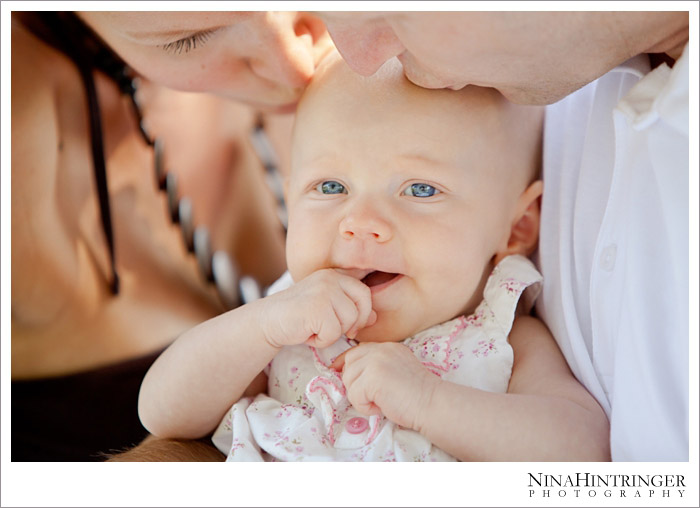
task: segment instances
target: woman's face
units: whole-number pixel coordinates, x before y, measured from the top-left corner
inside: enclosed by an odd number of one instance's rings
[[[305,86],[313,74],[317,64],[333,46],[322,22],[311,14],[292,12],[80,12],[80,17],[96,32],[136,71],[153,82],[176,89],[188,91],[208,92],[247,103],[266,110],[283,112],[293,110]]]

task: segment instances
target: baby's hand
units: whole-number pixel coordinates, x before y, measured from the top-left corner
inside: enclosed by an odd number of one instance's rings
[[[275,347],[305,343],[320,348],[327,347],[344,335],[353,339],[361,328],[373,325],[376,321],[376,312],[372,310],[371,293],[369,288],[359,280],[330,269],[324,269],[313,273],[289,288],[259,301],[261,305],[261,323],[266,340]]]
[[[343,372],[342,377],[350,403],[360,412],[367,415],[382,414],[398,425],[420,431],[421,423],[428,409],[432,394],[441,379],[431,373],[420,363],[411,350],[402,344],[388,342],[386,343],[363,343],[349,350],[334,361],[332,367]]]

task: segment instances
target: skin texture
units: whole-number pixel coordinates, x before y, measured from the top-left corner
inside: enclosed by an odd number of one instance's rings
[[[209,92],[231,99],[242,101],[260,108],[276,111],[291,111],[314,72],[316,65],[333,46],[321,21],[311,14],[291,12],[84,12],[79,15],[126,61],[138,72],[151,81],[179,90]]]
[[[429,88],[461,88],[469,84],[494,87],[512,101],[523,104],[549,104],[557,101],[631,57],[641,53],[666,53],[672,58],[677,58],[688,40],[688,13],[680,12],[366,12],[362,13],[326,12],[321,14],[339,51],[354,70],[365,75],[371,75],[389,58],[397,56],[402,63],[407,77],[416,84]]]
[[[487,267],[505,254],[531,252],[538,232],[540,182],[531,183],[539,150],[542,110],[514,106],[490,90],[470,89],[459,92],[429,92],[407,83],[397,63],[371,78],[358,77],[337,58],[325,62],[300,105],[288,192],[290,215],[287,263],[297,283],[288,289],[208,321],[181,336],[154,364],[142,384],[139,410],[142,421],[155,435],[170,438],[198,438],[212,432],[224,413],[246,390],[283,345],[310,343],[322,348],[346,333],[364,341],[338,361],[351,403],[365,415],[380,411],[395,422],[418,431],[461,460],[607,460],[608,422],[596,401],[575,381],[547,329],[538,321],[528,317],[517,319],[510,338],[516,358],[508,394],[494,394],[445,382],[429,373],[404,346],[396,341],[472,307]],[[378,292],[359,281],[367,270],[374,267],[406,270],[404,278]],[[409,197],[402,192],[416,182],[426,182],[443,191],[434,198]],[[442,264],[451,265],[451,285],[470,288],[460,298],[439,281]],[[317,191],[320,181],[341,181],[348,194],[324,195]],[[412,231],[426,236],[432,251],[406,239]],[[464,270],[444,253],[460,247]],[[409,304],[413,298],[428,306],[431,298],[440,304],[421,309]],[[433,136],[443,148],[427,156],[421,150],[430,150]],[[478,248],[459,241],[484,236]],[[404,309],[390,307],[393,299],[409,305]],[[474,217],[484,220],[493,230],[479,227]],[[414,157],[405,158],[404,146],[412,147]],[[320,130],[326,134],[323,144],[315,141]],[[399,253],[410,250],[416,257],[400,257]],[[409,99],[413,115],[404,114]],[[429,216],[433,232],[423,225]],[[490,201],[479,198],[490,191]],[[515,137],[496,134],[504,130]]]

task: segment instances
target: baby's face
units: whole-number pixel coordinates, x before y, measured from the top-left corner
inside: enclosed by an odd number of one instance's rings
[[[287,190],[289,225],[287,241],[287,261],[292,277],[297,281],[322,268],[333,268],[364,281],[371,289],[373,308],[379,317],[376,324],[359,332],[359,341],[397,341],[463,313],[472,311],[481,299],[481,293],[495,254],[507,244],[517,198],[527,185],[529,177],[524,169],[538,151],[532,146],[539,136],[523,136],[506,123],[522,120],[522,129],[538,129],[539,121],[528,120],[532,115],[510,114],[510,107],[494,91],[478,88],[459,91],[426,91],[406,82],[399,65],[392,61],[373,77],[364,78],[347,69],[343,63],[334,62],[312,83],[299,108],[293,148],[292,168]]]

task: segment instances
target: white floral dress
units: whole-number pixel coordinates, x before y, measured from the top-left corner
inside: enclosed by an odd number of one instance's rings
[[[268,393],[241,399],[226,414],[213,436],[213,442],[227,457],[227,461],[448,461],[456,459],[432,444],[418,432],[401,427],[381,416],[364,417],[349,404],[339,373],[328,368],[335,358],[357,342],[342,338],[328,348],[318,349],[305,345],[284,347],[265,370],[268,375]],[[490,276],[484,290],[484,299],[471,316],[460,317],[428,329],[404,341],[426,368],[446,381],[494,392],[506,392],[511,374],[513,354],[508,338],[518,305],[528,312],[539,292],[541,275],[526,257],[510,255],[497,265]],[[291,278],[285,276],[270,289],[272,293],[291,285]]]

